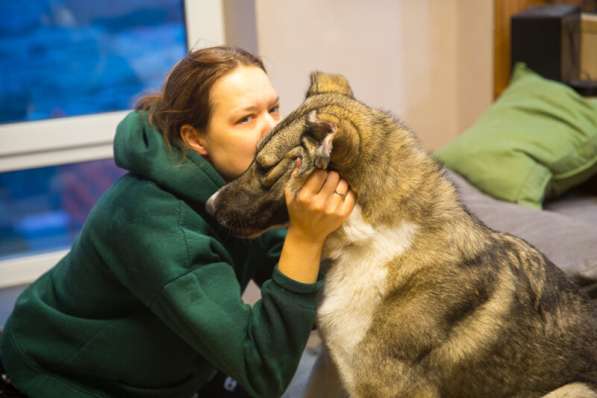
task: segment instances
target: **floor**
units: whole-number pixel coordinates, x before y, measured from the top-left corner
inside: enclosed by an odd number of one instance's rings
[[[286,391],[281,398],[294,398],[303,397],[311,370],[315,362],[317,355],[309,350],[305,350],[300,361],[298,368]]]

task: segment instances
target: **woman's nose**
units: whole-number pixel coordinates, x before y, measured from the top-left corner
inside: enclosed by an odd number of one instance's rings
[[[273,115],[268,112],[267,111],[264,115],[264,119],[261,133],[262,137],[266,135],[274,128],[278,121]]]

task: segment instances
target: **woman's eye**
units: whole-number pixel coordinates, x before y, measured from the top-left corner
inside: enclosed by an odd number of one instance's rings
[[[253,116],[252,115],[248,115],[242,118],[237,121],[237,124],[246,124],[252,121],[253,120]]]
[[[274,107],[270,108],[269,112],[271,113],[275,113],[279,112],[279,105],[275,105]]]

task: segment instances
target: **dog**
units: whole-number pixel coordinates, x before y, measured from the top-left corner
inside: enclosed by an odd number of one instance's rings
[[[586,296],[544,255],[520,238],[488,228],[466,209],[441,166],[422,148],[412,131],[390,114],[370,107],[355,99],[347,80],[341,75],[313,72],[304,103],[279,123],[258,145],[255,160],[243,175],[223,187],[206,202],[207,210],[235,235],[252,237],[272,227],[288,224],[283,190],[288,186],[296,193],[314,169],[335,169],[349,184],[358,201],[349,219],[326,239],[323,257],[329,265],[317,317],[318,330],[345,392],[352,397],[597,397],[597,313]]]

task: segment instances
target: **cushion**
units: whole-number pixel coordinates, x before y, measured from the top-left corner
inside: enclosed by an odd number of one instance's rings
[[[516,65],[510,85],[493,105],[479,117],[475,124],[433,155],[449,168],[464,176],[478,188],[496,198],[533,207],[540,208],[546,197],[554,197],[581,183],[597,172],[597,102],[582,97],[566,85],[543,78],[521,63]]]

